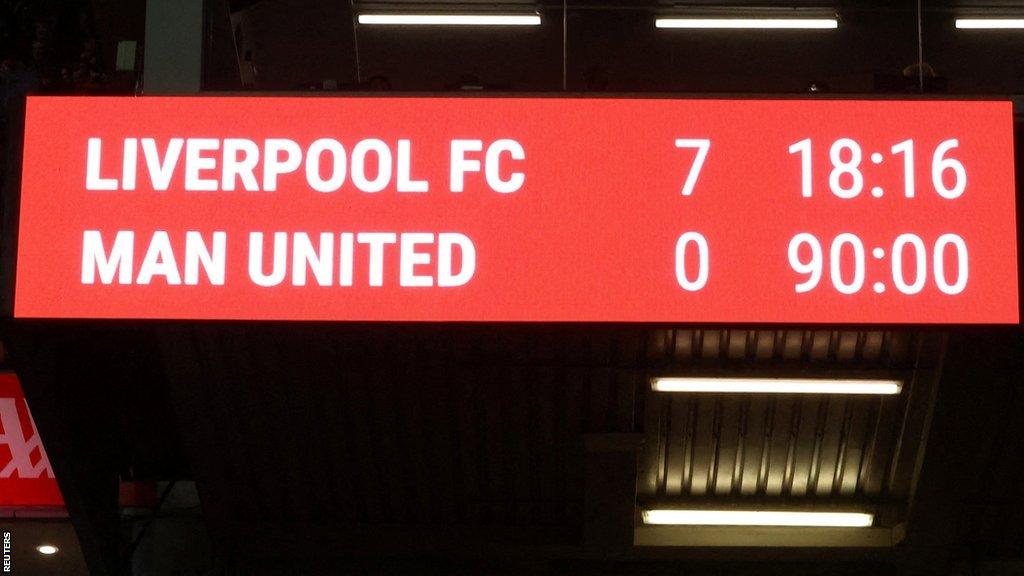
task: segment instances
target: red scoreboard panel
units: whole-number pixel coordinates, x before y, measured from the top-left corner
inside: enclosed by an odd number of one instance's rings
[[[705,100],[546,98],[32,97],[27,108],[14,315],[24,318],[215,319],[247,320],[960,324],[1018,323],[1018,303],[1012,110],[1010,102],[968,101]]]

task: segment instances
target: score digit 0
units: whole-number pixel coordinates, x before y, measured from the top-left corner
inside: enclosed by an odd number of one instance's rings
[[[707,284],[709,272],[709,247],[706,239],[701,233],[691,231],[681,234],[677,241],[675,251],[675,273],[677,281],[681,288],[687,291],[693,292],[701,290]],[[688,252],[696,249],[697,257],[697,269],[695,274],[688,273],[686,264]]]

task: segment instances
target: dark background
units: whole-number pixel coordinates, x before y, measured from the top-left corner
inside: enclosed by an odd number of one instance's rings
[[[236,323],[14,322],[8,315],[0,324],[4,367],[19,371],[90,568],[96,574],[125,574],[138,532],[128,528],[118,504],[118,483],[153,480],[195,482],[201,501],[202,529],[187,534],[183,553],[199,556],[203,568],[181,573],[529,574],[1024,574],[1024,464],[1021,332],[1019,327],[938,329],[870,327],[873,331],[947,338],[928,436],[915,439],[926,450],[904,541],[892,549],[632,549],[618,533],[633,526],[609,526],[595,541],[588,509],[633,509],[615,488],[619,477],[587,459],[587,437],[643,434],[644,377],[652,368],[732,367],[718,360],[682,361],[651,356],[652,345],[667,332],[748,333],[806,329],[798,326],[646,326],[267,324]],[[307,92],[406,91],[582,92],[716,94],[946,96],[990,95],[1017,99],[1024,91],[1024,32],[956,31],[954,14],[1024,12],[1024,3],[922,2],[837,2],[841,28],[833,31],[655,31],[652,17],[669,3],[570,1],[564,22],[561,2],[534,3],[545,24],[522,30],[353,28],[353,2],[312,0],[206,1],[202,84],[205,91]],[[20,96],[26,93],[144,94],[145,2],[124,0],[0,2],[4,163],[4,279],[10,288],[18,187]],[[116,46],[122,39],[139,42],[135,70],[115,70]],[[837,337],[854,329],[815,326],[809,333]],[[804,357],[779,363],[801,371],[814,363]],[[914,64],[927,62],[923,85]],[[635,481],[635,470],[626,466],[625,482]],[[143,573],[172,573],[155,565]]]

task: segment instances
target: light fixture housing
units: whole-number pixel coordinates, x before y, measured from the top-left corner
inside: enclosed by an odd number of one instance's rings
[[[991,30],[1013,30],[1024,29],[1024,18],[959,18],[955,19],[955,28],[960,29]]]
[[[834,17],[829,18],[775,17],[660,17],[655,20],[655,27],[663,29],[775,29],[838,29],[838,19]]]
[[[656,376],[651,378],[652,390],[657,392],[678,393],[736,393],[759,394],[831,394],[854,395],[897,395],[902,389],[903,381],[898,379],[832,378],[743,377],[675,376]]]
[[[758,510],[718,510],[696,509],[651,509],[642,511],[643,524],[654,525],[687,526],[751,526],[774,527],[823,527],[865,528],[873,526],[874,518],[873,513],[861,512]]]
[[[432,26],[534,26],[542,24],[540,14],[520,14],[424,13],[366,13],[358,15],[358,23],[364,25]]]
[[[60,550],[57,547],[49,544],[42,544],[44,545],[37,546],[36,549],[40,554],[47,555],[51,555],[55,554]]]

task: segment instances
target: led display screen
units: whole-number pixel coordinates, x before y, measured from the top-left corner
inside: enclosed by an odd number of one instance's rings
[[[14,315],[25,318],[81,318],[474,322],[648,322],[880,324],[1018,323],[1018,303],[1012,110],[1009,101],[690,100],[647,98],[377,97],[31,97],[27,105]]]

